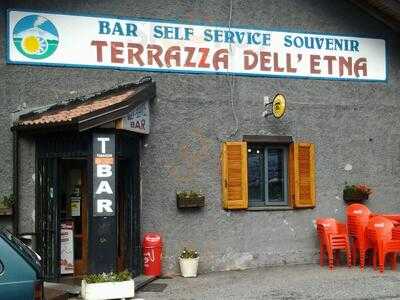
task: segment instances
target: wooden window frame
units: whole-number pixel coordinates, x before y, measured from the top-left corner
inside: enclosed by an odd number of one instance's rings
[[[306,142],[278,143],[260,143],[258,137],[257,142],[243,141],[232,141],[223,143],[220,158],[221,170],[222,204],[224,209],[231,210],[278,210],[297,209],[314,208],[316,204],[315,144]],[[287,149],[284,158],[284,174],[285,190],[287,197],[286,203],[266,203],[262,206],[258,205],[254,205],[256,201],[250,201],[249,192],[248,155],[249,144],[253,144],[255,148],[262,149],[282,148]],[[266,185],[268,165],[263,162],[264,182],[264,202],[269,189]],[[266,155],[264,151],[264,161]]]

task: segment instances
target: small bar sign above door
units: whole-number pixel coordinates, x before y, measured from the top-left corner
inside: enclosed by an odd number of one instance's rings
[[[115,164],[113,163],[115,154],[115,134],[102,134],[94,133],[93,136],[93,210],[93,216],[114,216],[115,212]]]
[[[127,115],[122,119],[122,129],[145,134],[150,134],[150,112],[149,105],[148,101],[142,103],[137,106]]]

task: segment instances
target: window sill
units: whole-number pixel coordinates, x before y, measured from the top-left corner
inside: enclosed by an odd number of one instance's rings
[[[295,208],[288,206],[267,206],[263,207],[251,207],[247,208],[247,211],[285,211],[292,210]]]

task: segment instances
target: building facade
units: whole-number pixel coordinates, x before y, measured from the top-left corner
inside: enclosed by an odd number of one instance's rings
[[[151,133],[136,135],[131,139],[138,140],[133,152],[138,154],[138,171],[134,175],[138,181],[140,218],[140,233],[153,231],[161,233],[164,245],[164,272],[178,272],[177,257],[183,247],[197,248],[201,256],[200,271],[205,272],[277,265],[315,262],[319,251],[314,224],[316,218],[330,216],[344,220],[345,203],[342,198],[344,183],[368,183],[375,191],[368,204],[372,211],[394,212],[398,207],[400,164],[399,83],[399,40],[396,32],[349,1],[206,1],[115,1],[101,2],[39,1],[1,4],[1,13],[5,18],[8,9],[88,16],[114,16],[160,20],[173,20],[178,23],[241,28],[254,28],[287,32],[318,33],[323,36],[332,34],[385,40],[385,54],[378,57],[387,67],[384,80],[339,80],[332,78],[306,78],[299,76],[260,76],[256,74],[227,74],[183,72],[168,72],[77,66],[15,64],[7,60],[7,22],[1,22],[0,71],[2,151],[0,191],[4,194],[12,193],[13,182],[17,184],[18,210],[13,217],[19,234],[28,233],[38,234],[37,191],[39,148],[37,136],[23,134],[18,137],[18,146],[13,145],[13,127],[22,113],[68,99],[75,99],[149,76],[156,85],[155,98],[149,95]],[[241,162],[247,166],[246,183],[238,183],[247,200],[236,207],[223,206],[224,176],[221,172],[221,151],[225,142],[240,142],[240,147],[246,147]],[[290,154],[293,143],[312,146],[314,159],[308,158],[314,178],[315,194],[311,202],[300,208],[291,198],[291,167],[294,161]],[[205,196],[205,207],[198,209],[177,209],[176,193],[185,190],[199,192]],[[278,93],[284,94],[287,102],[286,114],[280,119],[263,115],[265,100],[271,100]],[[13,153],[17,149],[19,158],[18,171],[13,168]],[[365,71],[361,67],[356,71],[363,76]],[[53,132],[55,139],[64,134]],[[81,38],[76,30],[76,39]]]

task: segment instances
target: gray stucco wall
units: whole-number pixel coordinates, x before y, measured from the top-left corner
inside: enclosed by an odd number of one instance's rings
[[[304,31],[341,33],[372,36],[383,36],[387,37],[390,66],[388,83],[365,83],[357,82],[233,77],[233,97],[239,122],[238,132],[230,139],[240,140],[243,134],[290,135],[296,140],[306,140],[316,144],[317,208],[310,210],[239,212],[228,212],[221,208],[219,164],[220,145],[236,130],[230,102],[229,78],[223,76],[164,74],[150,73],[157,85],[157,98],[152,107],[151,134],[144,139],[141,162],[143,231],[157,231],[162,233],[164,240],[164,271],[177,272],[177,253],[185,246],[195,247],[200,251],[201,259],[200,271],[226,270],[278,264],[311,262],[315,261],[318,249],[313,222],[316,217],[331,216],[343,219],[344,205],[340,195],[345,181],[369,183],[376,190],[368,205],[375,211],[388,212],[398,211],[400,190],[399,179],[400,172],[399,73],[399,39],[389,29],[347,1],[310,0],[238,1],[233,2],[232,26],[250,25],[261,28],[278,28]],[[0,162],[0,193],[11,191],[12,180],[12,157],[10,125],[10,113],[25,102],[28,108],[91,92],[142,77],[146,73],[103,70],[5,65],[4,34],[6,25],[1,21],[0,36],[2,42],[0,46],[1,136],[0,147],[7,155]],[[229,0],[187,1],[149,1],[87,1],[80,3],[69,1],[31,1],[3,4],[1,13],[5,17],[5,7],[81,13],[106,14],[222,24],[228,24]],[[176,209],[175,192],[184,189],[202,190],[206,197],[206,207],[199,212],[181,212]],[[285,92],[290,108],[282,121],[261,117],[264,96],[271,96],[278,91]],[[33,224],[31,218],[33,203],[29,201],[29,189],[33,189],[31,164],[28,164],[21,188],[24,199],[21,217],[21,226],[24,230]],[[345,164],[352,164],[352,171],[344,171]]]

